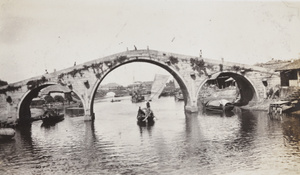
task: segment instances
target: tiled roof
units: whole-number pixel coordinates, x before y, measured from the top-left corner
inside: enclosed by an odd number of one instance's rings
[[[288,64],[277,69],[275,70],[277,71],[292,70],[300,69],[300,59],[296,60],[295,60],[289,64]]]

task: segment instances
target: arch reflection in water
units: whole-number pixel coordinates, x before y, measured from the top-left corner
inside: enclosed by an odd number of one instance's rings
[[[137,107],[129,101],[122,100],[124,110],[111,110],[112,103],[97,103],[95,107],[97,111],[94,122],[84,122],[83,116],[75,117],[66,116],[65,120],[48,129],[41,126],[41,121],[33,122],[31,126],[16,130],[16,137],[14,141],[4,143],[0,142],[0,157],[2,157],[0,168],[7,174],[49,174],[54,171],[59,174],[184,174],[196,174],[200,172],[204,174],[241,174],[245,173],[256,174],[266,174],[279,172],[285,174],[298,174],[300,166],[300,151],[291,144],[284,146],[283,137],[297,138],[300,132],[298,118],[289,116],[282,121],[272,120],[266,116],[266,112],[254,112],[245,110],[237,111],[232,117],[227,117],[218,115],[186,114],[181,110],[180,105],[184,105],[183,102],[177,102],[172,98],[161,98],[158,102],[150,104],[158,119],[152,127],[139,127],[136,122],[136,111]]]

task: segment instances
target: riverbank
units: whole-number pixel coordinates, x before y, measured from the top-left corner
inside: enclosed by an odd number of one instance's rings
[[[204,88],[206,89],[203,89],[199,99],[199,101],[203,104],[208,101],[213,100],[221,99],[225,99],[231,102],[233,102],[238,98],[238,94],[235,87],[228,88],[224,89],[216,89],[208,87]],[[248,105],[239,107],[242,109],[252,110],[263,111],[268,111],[270,104],[279,100],[280,99],[264,99],[257,102],[250,102]]]
[[[257,102],[255,102],[249,103],[249,104],[245,106],[241,106],[242,109],[253,110],[264,111],[268,111],[270,104],[274,102],[278,101],[278,99],[264,99]]]

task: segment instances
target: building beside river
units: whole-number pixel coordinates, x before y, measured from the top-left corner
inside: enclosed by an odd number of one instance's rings
[[[292,61],[290,63],[281,67],[277,69],[275,70],[279,72],[280,72],[281,97],[288,100],[295,99],[300,99],[300,59]]]

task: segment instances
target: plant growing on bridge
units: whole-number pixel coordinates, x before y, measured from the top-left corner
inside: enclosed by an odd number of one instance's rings
[[[128,57],[126,56],[119,56],[119,58],[118,56],[116,60],[120,63],[124,63],[123,62],[128,59]]]
[[[82,72],[81,73],[82,69],[74,69],[67,74],[69,74],[74,78],[75,77],[78,72],[82,78],[83,73]]]
[[[4,86],[9,84],[7,82],[0,79],[0,86]]]
[[[208,76],[206,69],[204,60],[202,59],[199,60],[198,58],[190,58],[190,62],[191,66],[194,71],[196,70],[197,71],[199,76],[200,76],[204,74],[207,76]]]
[[[234,71],[238,72],[239,71],[243,74],[247,72],[252,71],[252,69],[250,68],[246,68],[234,65],[232,68]]]
[[[64,73],[60,73],[62,74],[58,75],[58,79],[62,79],[64,77]]]
[[[6,92],[13,92],[18,90],[22,87],[20,86],[18,86],[8,85],[6,88],[0,89],[0,94],[6,94]]]
[[[104,61],[105,65],[110,68],[113,66],[112,62],[110,61]]]
[[[96,78],[101,79],[101,74],[99,73],[97,73],[95,74]]]
[[[31,90],[48,81],[43,75],[40,79],[35,80],[31,80],[26,83],[28,89]]]
[[[172,64],[177,64],[179,62],[177,57],[171,56],[170,55],[169,59]]]
[[[242,67],[234,65],[232,68],[232,69],[237,72],[242,69],[240,68]]]
[[[94,73],[96,73],[96,69],[98,72],[100,68],[103,73],[103,63],[101,62],[99,63],[94,63],[90,66],[92,67]]]
[[[88,70],[89,68],[89,66],[85,65],[82,66],[84,67],[80,69],[83,70]]]

